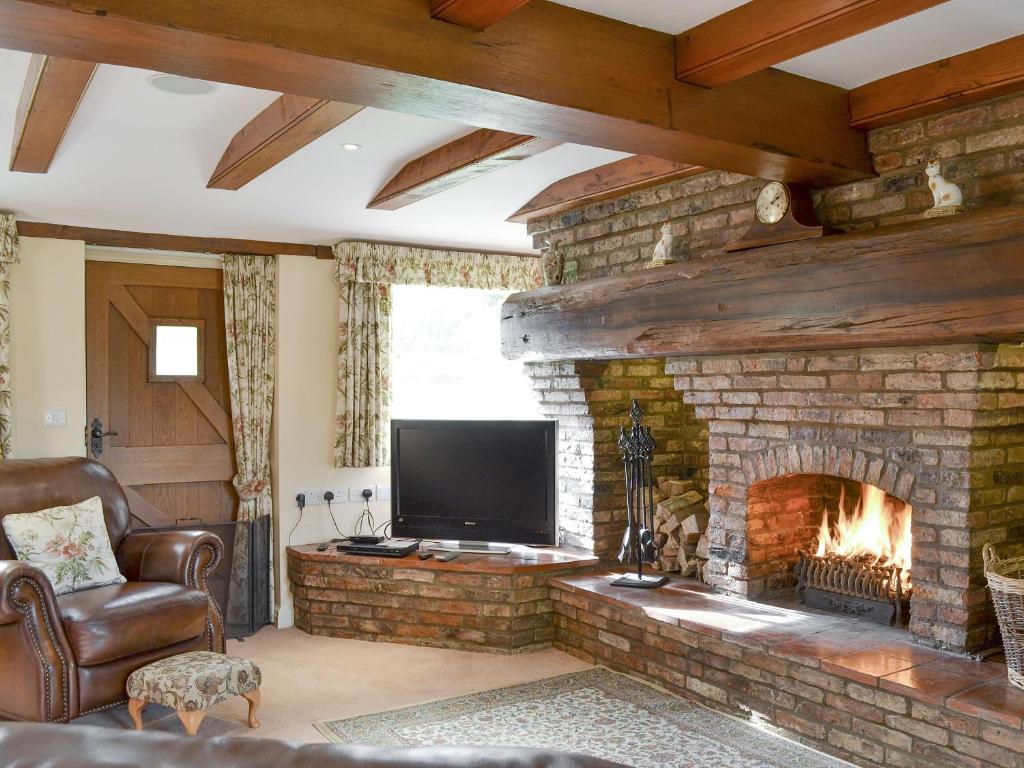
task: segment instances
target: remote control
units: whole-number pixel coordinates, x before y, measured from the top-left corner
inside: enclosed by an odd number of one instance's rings
[[[447,552],[442,554],[437,555],[435,559],[439,562],[447,562],[452,560],[458,557],[460,553],[454,552]]]
[[[426,551],[422,551],[418,553],[418,558],[421,560],[425,560],[429,559],[433,557],[433,553]]]

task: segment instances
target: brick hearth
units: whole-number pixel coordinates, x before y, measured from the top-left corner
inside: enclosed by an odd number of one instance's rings
[[[1024,763],[1024,694],[1008,685],[1005,666],[995,661],[979,662],[911,644],[905,632],[846,618],[757,603],[716,593],[690,579],[673,578],[671,585],[653,592],[609,587],[611,576],[594,574],[558,578],[551,582],[556,627],[555,646],[585,660],[651,680],[682,696],[747,719],[781,728],[789,736],[861,766],[893,768],[935,766],[1020,768]]]

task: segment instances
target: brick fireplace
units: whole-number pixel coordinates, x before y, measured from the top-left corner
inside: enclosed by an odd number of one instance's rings
[[[967,346],[671,359],[666,366],[683,398],[709,426],[710,556],[706,574],[708,582],[719,590],[751,598],[770,596],[792,587],[797,548],[806,547],[821,512],[824,483],[836,480],[870,484],[912,505],[912,566],[914,587],[909,628],[915,641],[960,652],[980,650],[997,642],[996,627],[986,595],[980,549],[988,541],[1002,546],[1022,540],[1024,480],[1024,392],[1024,350],[1017,346],[971,345]]]
[[[613,560],[624,525],[620,469],[615,444],[618,423],[624,423],[631,391],[653,415],[665,452],[661,469],[708,481],[711,558],[705,570],[706,582],[720,591],[758,600],[792,593],[797,550],[813,548],[824,507],[836,510],[840,488],[853,498],[862,482],[912,506],[912,597],[908,630],[916,642],[958,652],[975,652],[999,643],[982,572],[981,547],[991,541],[1010,556],[1024,536],[1024,348],[1006,345],[959,345],[921,348],[762,354],[624,361],[533,364],[532,374],[546,414],[562,421],[562,540],[594,551],[607,564]]]

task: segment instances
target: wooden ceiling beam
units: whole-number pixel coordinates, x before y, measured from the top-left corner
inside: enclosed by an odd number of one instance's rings
[[[388,182],[366,207],[372,209],[395,210],[470,181],[490,172],[534,156],[559,144],[559,142],[486,129],[480,129],[410,161]]]
[[[849,94],[851,126],[866,129],[889,125],[1019,90],[1024,86],[1024,34],[997,43],[891,75],[851,90]]]
[[[516,9],[526,4],[530,0],[431,0],[431,17],[471,29],[481,31],[499,21]]]
[[[645,155],[635,155],[561,179],[540,192],[507,219],[508,222],[526,223],[532,219],[546,217],[604,200],[613,198],[634,190],[668,182],[706,171],[704,167],[670,161]]]
[[[403,0],[345,3],[343,13],[335,0],[305,0],[301,14],[286,0],[268,0],[243,18],[222,2],[199,6],[177,0],[75,0],[3,0],[0,4],[0,47],[81,58],[413,114],[520,134],[659,157],[768,178],[819,185],[839,184],[872,175],[864,134],[849,127],[846,90],[772,69],[711,91],[678,82],[673,76],[673,36],[541,0],[532,0],[480,35],[432,20],[421,2]]]
[[[322,99],[284,94],[263,110],[238,131],[230,142],[208,182],[207,188],[237,190],[292,154],[360,112],[364,107],[356,105]]]
[[[677,35],[676,40],[676,77],[682,81],[706,87],[720,86],[798,56],[942,3],[948,0],[752,0]]]
[[[215,237],[198,237],[91,228],[38,222],[17,221],[18,236],[85,241],[86,245],[107,247],[219,254],[230,253],[265,255],[289,255],[328,259],[334,258],[331,246]]]
[[[9,167],[12,172],[46,173],[52,162],[97,67],[96,63],[36,54],[31,59],[16,114],[14,139]]]

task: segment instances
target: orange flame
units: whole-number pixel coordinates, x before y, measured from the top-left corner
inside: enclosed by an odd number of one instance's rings
[[[848,516],[846,510],[845,494],[841,489],[837,521],[831,528],[828,524],[828,510],[823,511],[818,537],[817,556],[828,554],[881,566],[894,565],[902,569],[901,576],[904,592],[910,588],[911,556],[911,506],[888,495],[880,488],[863,483],[860,502]]]

